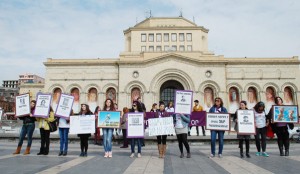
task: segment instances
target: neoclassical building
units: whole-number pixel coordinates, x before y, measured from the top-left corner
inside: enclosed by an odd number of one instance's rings
[[[74,95],[76,99],[73,110],[77,111],[80,103],[89,103],[92,109],[98,104],[102,109],[105,98],[111,98],[118,104],[119,110],[126,106],[131,106],[131,102],[140,95],[148,110],[152,109],[151,105],[161,100],[166,102],[174,100],[174,90],[179,89],[194,91],[194,99],[198,99],[203,107],[207,109],[211,106],[214,97],[221,97],[230,112],[234,112],[240,100],[246,100],[251,108],[257,101],[264,101],[268,105],[267,110],[274,102],[274,96],[281,96],[286,104],[299,104],[300,71],[299,66],[300,62],[298,57],[272,58],[233,58],[216,55],[208,50],[208,34],[209,30],[182,17],[169,18],[159,17],[150,17],[130,28],[124,30],[125,50],[116,58],[105,59],[101,58],[85,59],[60,59],[48,58],[44,64],[46,68],[45,86],[43,92],[54,93],[60,92]]]

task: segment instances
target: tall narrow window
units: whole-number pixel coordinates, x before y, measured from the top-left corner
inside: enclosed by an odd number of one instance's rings
[[[177,51],[177,46],[176,45],[172,45],[172,51]]]
[[[192,45],[187,45],[187,51],[192,51]]]
[[[146,34],[141,34],[141,42],[146,42]]]
[[[169,33],[164,33],[164,42],[169,42]]]
[[[162,40],[162,35],[159,33],[157,33],[156,36],[156,42],[161,42]]]
[[[177,34],[176,33],[172,33],[171,37],[171,41],[174,42],[178,41],[177,40]]]
[[[154,42],[154,34],[149,34],[148,37],[149,41],[148,39],[149,42]]]
[[[167,45],[164,46],[164,51],[169,51],[169,46]]]
[[[186,35],[187,41],[192,41],[192,33],[187,33]]]
[[[184,37],[184,33],[179,33],[179,41],[183,42],[185,40]]]

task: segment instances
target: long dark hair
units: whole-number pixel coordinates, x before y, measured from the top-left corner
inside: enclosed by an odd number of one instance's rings
[[[111,101],[111,104],[109,108],[110,111],[115,111],[114,103],[113,100],[108,98],[108,99],[105,100],[103,110],[106,111],[108,107],[107,105],[106,107],[106,103],[108,100]]]
[[[89,105],[85,104],[81,104],[81,106],[79,114],[80,115],[84,114],[83,113],[87,115],[92,113],[90,110]],[[82,106],[85,105],[86,107],[86,112],[84,113],[83,109],[82,111]]]
[[[277,96],[276,98],[275,96],[275,104],[278,105],[278,99],[280,99],[283,104],[283,99],[281,97]]]
[[[254,110],[257,112],[260,112],[258,111],[259,107],[263,107],[263,111],[265,108],[265,104],[261,101],[259,102],[254,106]]]
[[[223,101],[220,97],[216,97],[214,101],[214,107],[217,107],[215,103],[217,101],[215,100],[220,100],[220,107],[223,107]]]
[[[142,105],[141,106],[140,102],[136,101],[134,101],[132,105],[132,107],[130,111],[131,112],[135,112],[135,111],[133,107],[133,105],[136,105],[137,107],[138,112],[143,112]]]

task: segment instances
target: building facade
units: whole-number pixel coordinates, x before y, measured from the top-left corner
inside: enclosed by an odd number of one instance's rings
[[[229,111],[233,112],[237,109],[239,101],[246,100],[250,108],[254,106],[256,102],[261,101],[266,102],[268,111],[274,102],[274,96],[281,96],[286,104],[299,104],[300,71],[299,66],[300,62],[298,57],[282,58],[226,58],[221,55],[216,55],[208,50],[208,30],[182,17],[172,18],[155,18],[151,17],[124,31],[125,49],[118,58],[110,59],[57,59],[49,58],[44,63],[46,70],[45,85],[42,91],[54,94],[53,102],[56,103],[60,92],[75,95],[74,112],[78,112],[80,103],[88,103],[92,110],[98,105],[102,108],[105,99],[110,98],[117,102],[120,110],[125,106],[130,107],[133,100],[140,96],[149,111],[152,104],[162,100],[166,102],[174,100],[174,90],[191,90],[195,93],[193,99],[198,99],[205,110],[211,107],[215,97],[221,97]]]
[[[19,82],[18,80],[3,80],[3,82],[2,87],[7,88],[18,88]]]
[[[45,79],[37,75],[33,74],[26,73],[28,74],[23,74],[19,75],[19,84],[30,83],[44,83],[45,81]]]

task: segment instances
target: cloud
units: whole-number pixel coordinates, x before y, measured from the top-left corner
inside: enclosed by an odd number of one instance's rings
[[[19,74],[27,72],[35,73],[44,76],[45,70],[43,63],[48,57],[57,58],[118,58],[119,53],[124,50],[124,38],[123,31],[148,17],[147,11],[151,10],[154,17],[176,17],[182,12],[184,17],[192,21],[194,17],[196,23],[209,29],[209,49],[219,55],[225,55],[225,57],[288,57],[299,55],[300,22],[296,17],[300,8],[300,2],[295,0],[282,1],[278,0],[254,0],[250,1],[242,0],[228,0],[224,1],[210,0],[191,0],[187,1],[177,0],[120,1],[96,0],[84,1],[80,0],[68,1],[57,0],[45,1],[14,0],[10,1],[0,1],[0,67],[1,71],[0,80],[9,79],[17,79]]]

